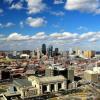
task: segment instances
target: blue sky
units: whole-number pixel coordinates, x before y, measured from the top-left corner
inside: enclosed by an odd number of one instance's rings
[[[98,0],[0,0],[0,50],[10,50],[33,49],[41,46],[42,43],[46,43],[48,45],[53,45],[62,49],[65,50],[69,48],[74,48],[100,50],[99,43],[100,45],[100,30],[99,32],[100,26],[100,1]]]

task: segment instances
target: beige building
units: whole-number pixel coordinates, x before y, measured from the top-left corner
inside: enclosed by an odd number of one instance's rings
[[[100,74],[100,67],[94,67],[93,70],[95,72],[99,74]]]
[[[66,89],[66,78],[64,78],[64,77],[60,75],[61,76],[56,76],[46,77],[38,78],[34,76],[31,76],[27,79],[32,82],[32,86],[37,88],[38,92],[37,90],[38,95],[48,92],[56,92],[60,90],[61,89]]]
[[[93,51],[84,51],[83,55],[85,56],[83,57],[90,58],[95,57],[95,52]]]
[[[95,82],[99,81],[98,80],[98,74],[95,72],[90,70],[86,70],[84,73],[84,79],[88,81]]]
[[[13,81],[13,83],[17,90],[21,95],[22,98],[32,97],[36,95],[37,95],[37,88],[32,86],[32,83],[26,79],[17,79]]]
[[[41,78],[33,76],[29,76],[28,79],[17,79],[13,81],[13,83],[17,90],[21,95],[22,98],[32,97],[38,95],[36,96],[43,94],[47,92],[57,92],[61,89],[66,89],[66,85],[67,83],[66,82],[66,78],[64,76],[58,75],[60,76],[55,76],[45,77],[41,77]]]
[[[73,89],[77,88],[77,82],[75,81],[71,82],[73,83],[69,83],[68,88],[69,89]]]

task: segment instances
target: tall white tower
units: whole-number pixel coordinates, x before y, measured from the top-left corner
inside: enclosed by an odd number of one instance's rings
[[[38,48],[37,49],[37,59],[40,59],[40,52]]]

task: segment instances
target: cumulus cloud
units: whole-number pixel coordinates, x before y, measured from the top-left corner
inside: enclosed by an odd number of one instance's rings
[[[21,2],[17,2],[19,3],[13,4],[11,5],[10,9],[14,9],[19,10],[23,8],[23,6]]]
[[[6,37],[5,36],[3,33],[0,33],[0,42],[5,40]]]
[[[87,40],[90,42],[95,42],[100,40],[100,32],[95,32],[95,33],[92,37]]]
[[[83,33],[85,34],[80,35],[80,39],[87,39],[92,37],[96,35],[97,34],[99,33],[97,32],[86,32],[88,33]]]
[[[44,1],[40,0],[26,0],[28,7],[28,13],[30,14],[34,14],[38,13],[42,11],[46,8],[46,4],[42,2]]]
[[[15,41],[19,40],[17,41],[22,40],[41,40],[45,39],[43,40],[48,39],[48,41],[51,40],[55,40],[59,41],[64,40],[62,41],[67,41],[67,40],[71,42],[84,41],[84,40],[87,41],[92,42],[93,41],[100,40],[100,32],[89,32],[81,34],[68,32],[56,33],[52,33],[48,35],[44,32],[40,32],[36,33],[36,34],[31,36],[27,35],[23,35],[18,33],[12,33],[8,36],[6,40],[10,40],[8,41],[12,40],[11,41],[17,40]]]
[[[3,13],[3,9],[0,9],[0,14]]]
[[[63,39],[70,39],[77,38],[78,34],[74,33],[66,32],[62,32],[64,33],[54,33],[50,35],[52,38]]]
[[[98,0],[66,0],[65,9],[68,10],[78,10],[84,12],[82,11],[88,12],[97,13],[95,14],[100,13],[100,1]]]
[[[65,2],[62,0],[54,0],[54,4],[61,4]]]
[[[4,35],[0,33],[0,38],[4,36]]]
[[[40,27],[44,25],[45,23],[46,25],[46,20],[43,19],[45,18],[39,18],[41,17],[36,18],[28,17],[26,20],[26,22],[29,26],[34,27]]]
[[[16,25],[10,22],[9,22],[4,26],[6,27],[10,27],[14,25]]]
[[[60,12],[51,12],[52,15],[59,16],[64,16],[64,12],[62,11],[58,11]]]
[[[6,2],[10,4],[15,0],[3,0]]]
[[[27,35],[25,35],[25,36],[18,33],[12,33],[5,39],[8,41],[20,41],[25,40],[29,40],[31,38]]]
[[[39,32],[32,36],[27,35],[23,35],[15,32],[16,33],[11,33],[8,37],[7,36],[5,40],[10,41],[19,41],[32,40],[40,40],[47,39],[49,37],[44,33],[46,32]]]
[[[67,43],[74,43],[87,41],[88,42],[95,42],[100,40],[100,32],[89,32],[80,34],[76,33],[64,32],[60,33],[53,33],[48,36],[50,37],[57,40],[57,41],[60,40],[65,40],[65,43],[67,40]]]
[[[79,26],[77,29],[77,30],[81,30],[86,31],[88,30],[88,28],[84,26]]]
[[[57,33],[52,33],[47,35],[45,32],[39,32],[33,35],[23,35],[19,33],[15,33],[17,32],[13,33],[12,33],[8,36],[3,38],[1,35],[0,40],[4,40],[2,41],[6,40],[8,43],[8,41],[15,42],[13,41],[18,42],[18,41],[21,42],[25,42],[25,41],[29,43],[29,42],[33,43],[33,41],[38,44],[38,43],[40,44],[44,42],[45,43],[54,45],[53,44],[63,45],[68,44],[66,45],[71,45],[85,43],[90,43],[98,41],[100,41],[100,32],[89,32],[80,34],[76,33],[67,32]]]
[[[91,42],[95,42],[99,39],[95,38],[92,38],[87,41]]]
[[[55,38],[57,38],[63,36],[59,33],[52,33],[51,35],[50,33],[50,37]]]
[[[19,24],[22,29],[24,26],[24,22],[22,21],[21,20]]]
[[[32,37],[33,40],[38,40],[47,39],[49,37],[44,33],[46,32],[40,32],[35,35],[33,36]]]
[[[11,22],[8,22],[5,24],[0,23],[0,28],[6,28],[14,26],[15,24]]]

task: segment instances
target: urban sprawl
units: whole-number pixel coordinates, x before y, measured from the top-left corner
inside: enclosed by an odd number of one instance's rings
[[[99,51],[87,50],[82,50],[77,48],[75,49],[71,49],[64,51],[60,51],[59,48],[54,48],[52,45],[46,46],[46,44],[42,44],[41,48],[40,49],[38,48],[34,50],[28,50],[14,51],[16,50],[10,51],[0,51],[0,100],[100,100],[100,53]]]

